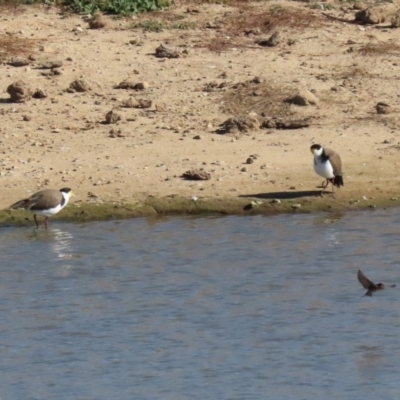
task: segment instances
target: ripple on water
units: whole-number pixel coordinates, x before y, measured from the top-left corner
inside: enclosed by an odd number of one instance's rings
[[[147,219],[81,224],[52,223],[49,232],[27,228],[0,229],[0,352],[0,399],[154,399],[319,399],[323,398],[342,399],[394,399],[399,393],[398,373],[400,361],[398,289],[387,289],[367,299],[356,277],[359,267],[373,280],[400,284],[398,241],[400,212],[392,210],[341,214],[292,215],[268,217],[183,218]]]

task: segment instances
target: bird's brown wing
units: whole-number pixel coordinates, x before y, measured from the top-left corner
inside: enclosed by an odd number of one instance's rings
[[[38,192],[34,194],[29,198],[21,200],[13,204],[8,208],[11,209],[24,209],[29,210],[33,208],[38,204],[42,202],[43,202],[43,194],[47,192],[44,190]]]
[[[375,289],[376,287],[376,285],[371,281],[363,274],[361,270],[358,270],[358,274],[357,276],[359,281],[365,289]]]
[[[329,160],[333,168],[333,172],[335,176],[342,176],[342,165],[340,156],[334,151],[330,149],[325,148],[325,153]]]
[[[8,209],[26,209],[26,205],[29,201],[29,199],[24,199],[15,203],[8,207]]]

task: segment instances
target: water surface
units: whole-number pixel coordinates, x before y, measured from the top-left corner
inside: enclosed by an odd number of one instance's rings
[[[373,281],[400,284],[399,251],[400,211],[394,209],[336,215],[325,214],[254,217],[137,219],[126,221],[74,224],[51,223],[49,232],[29,228],[2,228],[0,235],[0,400],[55,399],[61,400],[158,399],[240,400],[249,399],[389,399],[398,398],[400,390],[400,331],[399,288],[385,290],[368,299],[356,276],[359,267]]]

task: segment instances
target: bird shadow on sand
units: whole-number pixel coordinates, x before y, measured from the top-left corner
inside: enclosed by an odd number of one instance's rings
[[[271,192],[265,193],[247,194],[241,195],[238,197],[246,198],[250,198],[273,199],[296,199],[304,197],[321,197],[321,190],[310,190],[308,191],[289,191]],[[329,194],[329,191],[324,193]]]

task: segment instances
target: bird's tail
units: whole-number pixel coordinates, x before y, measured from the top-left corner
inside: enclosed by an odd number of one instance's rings
[[[333,181],[333,185],[338,186],[336,187],[344,186],[344,184],[343,177],[340,175],[336,175],[338,176],[335,176]]]
[[[21,200],[13,204],[6,209],[21,209],[25,208],[27,201],[27,199],[23,199],[25,200]]]

